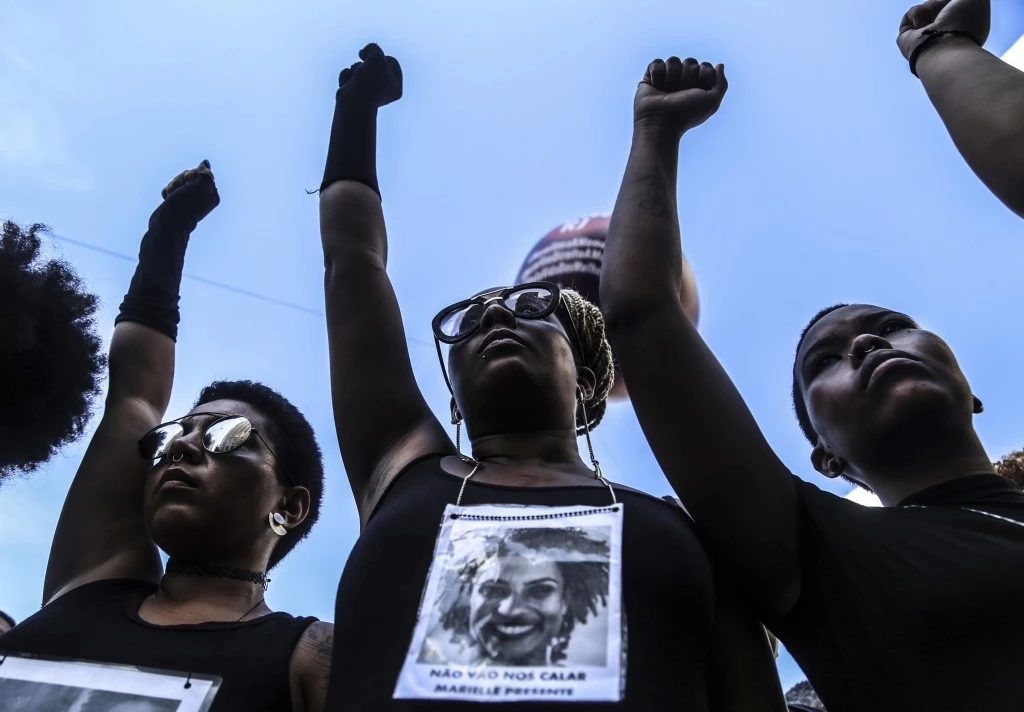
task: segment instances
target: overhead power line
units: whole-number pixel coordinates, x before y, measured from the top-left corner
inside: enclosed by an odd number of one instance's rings
[[[325,314],[321,311],[264,294],[244,289],[222,282],[186,272],[182,276],[200,283],[261,301],[322,318]],[[55,239],[87,249],[105,255],[133,263],[137,263],[137,257],[79,240],[51,233]],[[428,341],[407,335],[408,340],[414,343],[425,346],[432,346]]]

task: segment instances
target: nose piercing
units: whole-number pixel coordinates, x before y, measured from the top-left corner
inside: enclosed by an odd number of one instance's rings
[[[863,355],[865,355],[871,352],[876,349],[876,344],[872,344],[869,348],[863,350]],[[851,358],[855,355],[853,353],[848,354]]]
[[[171,456],[171,460],[176,463],[181,462],[183,459],[183,454],[179,453],[178,453]]]

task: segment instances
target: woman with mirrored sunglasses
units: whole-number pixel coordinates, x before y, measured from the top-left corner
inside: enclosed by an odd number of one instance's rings
[[[543,282],[488,289],[439,311],[432,325],[442,372],[450,390],[455,443],[427,404],[414,378],[396,294],[387,273],[388,245],[375,166],[376,110],[402,96],[401,68],[373,44],[360,53],[361,61],[341,72],[320,203],[333,403],[340,449],[362,523],[362,533],[350,555],[338,589],[335,624],[341,640],[373,641],[372,645],[335,646],[327,704],[330,710],[435,710],[500,702],[502,710],[588,709],[785,710],[767,639],[755,619],[740,611],[715,578],[682,508],[607,480],[590,445],[589,431],[601,421],[614,370],[600,311],[576,293]],[[581,458],[577,437],[585,435],[589,456]],[[460,441],[464,424],[469,447]]]
[[[219,381],[203,389],[191,413],[172,421],[160,423],[171,393],[178,320],[178,295],[185,251],[192,230],[220,202],[208,162],[177,176],[167,187],[142,241],[138,266],[117,318],[109,355],[110,380],[103,416],[69,491],[52,544],[43,593],[43,608],[0,639],[0,655],[34,654],[62,660],[84,660],[158,669],[188,675],[214,675],[223,679],[210,710],[217,712],[240,710],[322,710],[333,627],[316,619],[272,611],[266,603],[268,573],[308,532],[319,512],[323,475],[320,451],[308,421],[284,397],[262,384],[246,381]],[[157,549],[170,555],[165,570]]]

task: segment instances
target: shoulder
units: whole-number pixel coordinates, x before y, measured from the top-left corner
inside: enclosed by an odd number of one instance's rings
[[[315,621],[306,628],[295,647],[291,663],[291,672],[293,699],[298,696],[302,701],[302,706],[296,709],[318,711],[324,709],[334,641],[334,627],[332,623]]]

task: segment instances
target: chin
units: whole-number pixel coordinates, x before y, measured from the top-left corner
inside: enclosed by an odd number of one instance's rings
[[[211,536],[216,536],[204,524],[203,519],[199,513],[180,506],[164,506],[151,513],[146,527],[151,538],[158,548],[171,556],[189,560],[199,558],[210,552]]]
[[[970,426],[970,395],[966,405],[963,401],[961,395],[940,384],[928,381],[904,381],[889,388],[885,398],[867,419],[875,423],[876,432],[898,434],[902,437],[915,435],[919,437],[934,433],[937,437],[955,427]]]

